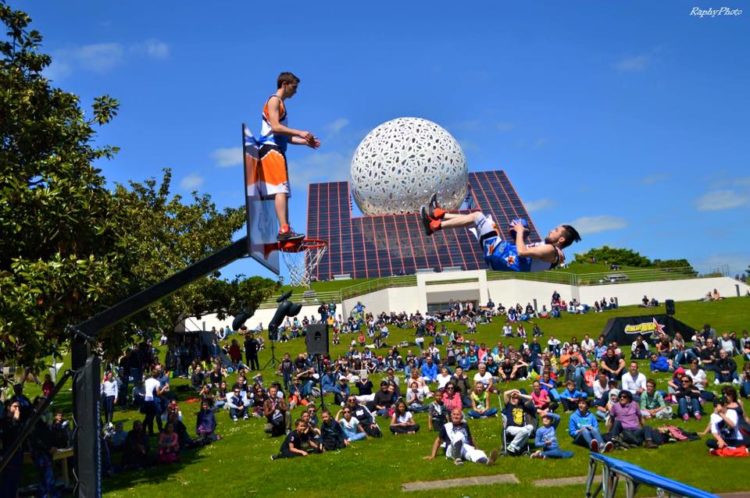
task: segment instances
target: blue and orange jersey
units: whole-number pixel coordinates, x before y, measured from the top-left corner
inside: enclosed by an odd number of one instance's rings
[[[277,147],[282,153],[286,151],[289,139],[286,135],[274,134],[269,121],[269,102],[275,98],[279,99],[279,121],[282,125],[287,126],[287,115],[285,105],[283,101],[277,95],[273,95],[268,99],[263,108],[260,137],[258,141],[260,145],[271,145]]]

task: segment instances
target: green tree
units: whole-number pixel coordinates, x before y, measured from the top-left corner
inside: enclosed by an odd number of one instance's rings
[[[50,57],[37,51],[42,37],[37,31],[28,29],[30,19],[27,14],[11,9],[4,1],[0,6],[0,20],[7,34],[0,43],[0,224],[0,360],[10,357],[25,364],[52,352],[64,337],[64,326],[88,316],[106,302],[106,298],[120,283],[113,281],[112,265],[117,237],[109,222],[111,197],[104,184],[104,178],[93,164],[97,159],[111,157],[117,148],[92,146],[96,125],[104,125],[117,114],[117,101],[106,96],[95,99],[92,120],[86,120],[76,96],[51,86],[41,71],[52,62]]]
[[[209,196],[192,193],[191,203],[184,203],[180,195],[170,195],[171,171],[165,169],[161,183],[151,178],[143,183],[131,182],[128,188],[118,185],[113,193],[116,217],[113,221],[118,232],[118,243],[122,266],[127,269],[127,280],[133,283],[134,291],[150,286],[232,243],[232,234],[244,226],[245,215],[244,208],[229,208],[219,211]],[[275,290],[276,283],[269,279],[236,277],[230,281],[222,280],[218,271],[183,288],[140,313],[125,325],[130,331],[135,327],[169,334],[184,317],[218,313],[222,319],[227,314],[232,315],[244,308],[254,309]],[[114,353],[120,350],[128,334],[124,334],[121,326],[103,334],[105,346]]]
[[[94,99],[92,120],[85,120],[77,96],[52,87],[41,71],[52,62],[49,56],[39,53],[41,34],[28,28],[31,20],[25,13],[13,10],[5,2],[0,3],[0,20],[6,28],[6,38],[0,42],[0,241],[0,360],[30,366],[60,349],[71,337],[65,326],[79,323],[118,301],[157,282],[231,243],[232,234],[243,225],[243,211],[237,208],[219,211],[207,195],[192,194],[189,205],[179,196],[170,196],[171,173],[166,170],[159,184],[153,179],[108,190],[101,172],[92,165],[98,159],[112,157],[117,148],[92,146],[96,126],[109,122],[117,113],[117,101],[107,96]],[[181,316],[211,313],[231,313],[255,306],[271,292],[275,282],[260,278],[223,281],[217,272],[182,289],[124,323],[101,333],[102,345],[113,357],[130,339],[136,328],[170,332]]]
[[[581,254],[576,254],[575,261],[581,263],[589,263],[593,262],[609,264],[616,264],[624,266],[641,267],[647,267],[651,266],[651,260],[632,250],[621,248],[612,248],[606,245],[600,248],[595,248]]]

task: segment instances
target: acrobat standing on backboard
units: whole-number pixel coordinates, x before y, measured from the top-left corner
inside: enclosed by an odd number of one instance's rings
[[[296,93],[300,80],[297,76],[289,72],[283,72],[278,76],[276,92],[268,98],[263,108],[260,138],[258,139],[259,151],[261,186],[266,191],[262,193],[263,197],[274,197],[275,210],[277,215],[280,227],[277,238],[279,242],[300,241],[304,239],[304,235],[293,232],[289,225],[288,212],[288,199],[291,194],[288,175],[288,169],[285,155],[288,143],[307,146],[316,149],[320,146],[320,141],[309,131],[293,129],[287,126],[287,115],[285,101]]]

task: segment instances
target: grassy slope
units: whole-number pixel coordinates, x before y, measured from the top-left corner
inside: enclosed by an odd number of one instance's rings
[[[501,458],[495,467],[468,464],[458,468],[442,458],[427,463],[421,458],[428,454],[435,435],[426,431],[426,415],[415,415],[423,430],[417,435],[395,437],[387,433],[382,439],[359,442],[344,451],[295,460],[271,462],[269,456],[277,451],[281,440],[268,438],[262,431],[263,421],[254,420],[232,423],[224,411],[218,416],[220,433],[225,438],[214,445],[185,455],[181,464],[119,475],[104,482],[107,495],[112,497],[173,496],[218,492],[225,496],[242,496],[251,495],[278,496],[291,491],[303,491],[309,496],[333,496],[339,494],[370,496],[398,493],[402,482],[442,479],[488,474],[513,473],[522,481],[520,485],[455,488],[439,494],[449,496],[496,496],[500,490],[507,496],[529,496],[529,485],[534,479],[585,475],[587,471],[586,450],[573,446],[561,427],[558,433],[562,446],[577,453],[573,459],[565,461],[532,461],[527,458]],[[665,446],[657,450],[641,449],[619,452],[614,456],[637,463],[653,471],[711,491],[731,491],[748,489],[745,480],[729,478],[746,470],[746,461],[742,459],[721,459],[708,456],[704,443],[700,441]],[[733,330],[739,331],[750,327],[750,299],[736,298],[714,303],[677,303],[677,317],[695,328],[709,322],[720,331]],[[566,340],[575,334],[580,340],[585,333],[596,337],[608,319],[614,316],[646,314],[644,309],[624,308],[611,312],[540,321],[546,337],[552,334]],[[469,422],[479,447],[489,450],[500,444],[498,419]],[[495,344],[500,335],[501,322],[480,326],[474,340]],[[302,340],[277,345],[277,357],[284,352],[297,353],[305,348]],[[196,405],[181,403],[186,425],[193,431]],[[550,489],[558,496],[581,496],[582,485]],[[413,338],[413,330],[394,330],[392,343]],[[126,428],[140,414],[118,411],[115,420],[127,420]],[[693,421],[684,425],[690,430],[702,430],[705,424]],[[334,355],[345,352],[346,344],[331,348]],[[268,349],[261,353],[261,365],[265,365],[270,353]],[[662,374],[659,378],[660,387],[664,387],[668,376]],[[263,372],[267,382],[275,376],[268,370]],[[528,383],[511,383],[508,387],[528,387]],[[566,427],[568,416],[563,414],[562,428]],[[386,428],[388,423],[381,419],[381,427]]]

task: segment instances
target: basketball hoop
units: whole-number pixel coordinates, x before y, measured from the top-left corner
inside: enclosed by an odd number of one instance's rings
[[[290,274],[290,282],[292,286],[302,286],[309,287],[311,277],[326,252],[328,244],[326,241],[314,239],[306,239],[299,242],[283,242],[279,243],[279,250]]]

